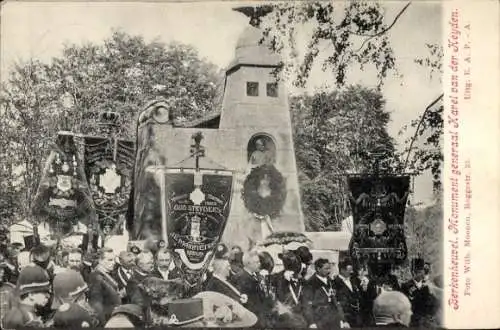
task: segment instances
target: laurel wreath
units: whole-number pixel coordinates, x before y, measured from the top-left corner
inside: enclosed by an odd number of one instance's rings
[[[267,216],[274,218],[280,214],[285,202],[287,193],[286,188],[286,181],[280,172],[272,165],[263,165],[253,169],[251,172],[246,178],[243,185],[242,197],[245,207],[252,213],[262,216]],[[271,192],[270,196],[264,198],[260,196],[258,192],[261,182],[265,175],[267,175],[270,181],[269,186]]]

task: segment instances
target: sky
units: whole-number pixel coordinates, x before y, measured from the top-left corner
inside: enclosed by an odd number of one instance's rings
[[[130,34],[143,36],[147,42],[157,39],[167,43],[174,41],[192,45],[198,49],[200,56],[223,68],[233,59],[235,46],[239,36],[248,24],[248,18],[230,8],[241,4],[234,1],[162,2],[8,2],[1,3],[1,53],[0,72],[2,80],[6,79],[12,63],[33,58],[48,62],[54,57],[60,56],[65,43],[82,43],[87,42],[100,43],[111,35],[114,28]],[[386,108],[391,114],[392,121],[389,125],[389,132],[401,146],[406,137],[398,136],[399,129],[421,114],[429,103],[442,92],[441,82],[435,77],[431,79],[427,70],[421,68],[414,63],[414,58],[427,56],[426,43],[442,43],[442,22],[439,2],[418,1],[412,3],[389,32],[390,40],[397,58],[399,72],[404,78],[393,76],[388,78],[382,91],[386,101]],[[429,174],[415,178],[414,202],[430,203],[432,197],[432,187]],[[331,74],[315,70],[310,80],[309,92],[321,86],[332,84]],[[401,1],[385,1],[383,5],[387,22],[389,24],[406,3]],[[371,72],[356,72],[348,82],[371,86],[376,83]]]

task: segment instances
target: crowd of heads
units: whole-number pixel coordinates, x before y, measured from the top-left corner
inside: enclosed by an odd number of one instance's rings
[[[18,302],[25,305],[56,312],[64,305],[71,304],[83,305],[89,300],[89,274],[97,270],[111,275],[118,267],[141,274],[151,274],[155,271],[159,273],[171,271],[176,267],[175,254],[167,248],[160,248],[153,252],[149,250],[115,251],[109,248],[102,248],[94,254],[84,253],[78,249],[68,249],[59,254],[47,246],[37,245],[29,251],[24,251],[21,246],[15,244],[9,247],[9,255],[1,255],[0,266],[1,284],[10,282],[14,287]],[[228,247],[221,243],[216,248],[204,280],[212,276],[230,281],[243,270],[251,274],[259,273],[265,278],[277,273],[277,268],[291,278],[306,281],[315,274],[322,278],[333,279],[337,274],[343,278],[359,278],[363,290],[367,290],[365,279],[370,276],[366,268],[357,268],[349,259],[341,260],[337,264],[325,258],[314,258],[308,247],[302,246],[293,251],[285,250],[274,259],[270,252],[257,250],[244,251],[238,246]],[[394,289],[393,279],[380,278],[376,279],[384,290],[378,293],[373,303],[373,313],[376,322],[394,322],[408,325],[412,316],[412,306],[408,296]],[[110,315],[119,318],[127,313],[133,321],[138,318],[131,312],[136,306],[123,307],[120,303]],[[417,282],[428,279],[430,267],[418,267],[413,267],[413,280]],[[145,281],[142,285],[154,287],[150,282]]]

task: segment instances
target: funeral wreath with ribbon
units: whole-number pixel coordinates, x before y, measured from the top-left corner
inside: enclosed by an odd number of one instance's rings
[[[247,209],[254,214],[261,216],[267,216],[274,218],[280,214],[285,202],[287,193],[285,180],[281,173],[272,165],[263,165],[253,169],[251,172],[246,178],[243,185],[242,198]]]

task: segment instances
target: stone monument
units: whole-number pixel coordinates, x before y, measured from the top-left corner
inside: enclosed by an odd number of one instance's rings
[[[163,159],[162,166],[168,168],[183,167],[187,169],[192,167],[184,162],[193,134],[202,133],[206,152],[206,156],[200,159],[199,167],[200,171],[216,169],[233,172],[234,176],[230,212],[222,241],[230,245],[239,245],[244,249],[259,241],[272,231],[284,231],[305,232],[305,227],[301,210],[300,197],[287,93],[283,82],[272,73],[280,66],[280,57],[260,42],[262,33],[258,26],[263,11],[251,7],[242,7],[245,14],[251,13],[251,25],[246,28],[237,42],[234,59],[227,68],[225,90],[221,109],[216,109],[205,117],[189,123],[180,123],[169,125],[155,121],[147,131],[151,133],[150,144],[158,155]],[[135,201],[139,211],[142,203],[139,196]],[[147,170],[148,164],[135,164]],[[141,221],[135,214],[133,221]],[[137,240],[141,236],[136,232]],[[136,187],[142,183],[135,182]],[[159,204],[155,209],[161,209]],[[139,128],[138,135],[142,134]],[[142,227],[137,223],[137,228]]]

